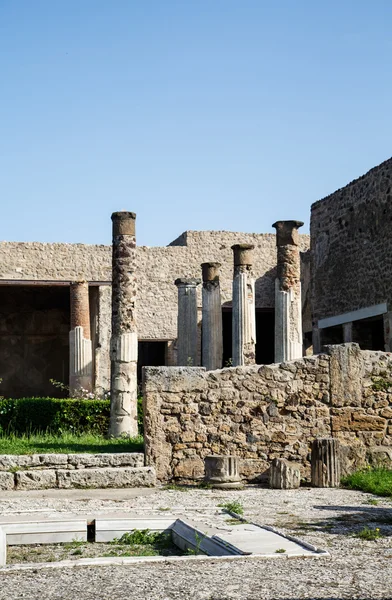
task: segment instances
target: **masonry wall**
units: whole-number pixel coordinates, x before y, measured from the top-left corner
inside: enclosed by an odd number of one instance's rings
[[[392,301],[392,237],[390,233],[392,221],[392,159],[389,159],[363,176],[311,206],[312,304],[313,318],[316,322],[320,318],[337,315],[380,303]]]
[[[341,441],[343,472],[348,472],[370,460],[392,459],[392,355],[380,352],[361,351],[355,343],[330,347],[326,353],[286,363],[259,367],[240,367],[208,372],[201,368],[186,368],[148,367],[144,369],[145,452],[147,465],[155,465],[160,480],[201,478],[204,473],[203,459],[210,454],[232,454],[241,458],[241,475],[249,481],[265,479],[271,460],[276,457],[286,458],[301,465],[303,477],[309,477],[310,442],[316,437],[335,436]]]

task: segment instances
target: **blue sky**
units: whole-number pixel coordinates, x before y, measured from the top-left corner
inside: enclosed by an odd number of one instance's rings
[[[276,219],[302,219],[308,231],[311,203],[351,181],[392,155],[392,77],[392,2],[388,0],[269,0],[0,0],[0,156],[1,240],[62,242],[111,243],[111,211],[130,210],[137,212],[137,242],[142,245],[165,245],[187,229],[268,232]]]

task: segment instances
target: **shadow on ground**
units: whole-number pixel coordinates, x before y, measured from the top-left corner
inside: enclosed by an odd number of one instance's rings
[[[336,516],[335,515],[322,520],[304,521],[298,521],[290,526],[299,532],[302,531],[316,531],[334,534],[335,535],[357,535],[365,528],[373,530],[379,529],[380,536],[392,536],[392,508],[380,508],[376,506],[347,506],[335,505],[323,506],[322,505],[312,507],[321,511],[330,511],[339,512],[340,514]]]

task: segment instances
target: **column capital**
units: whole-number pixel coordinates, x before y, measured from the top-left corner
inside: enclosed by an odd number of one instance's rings
[[[201,282],[201,280],[196,278],[177,278],[174,283],[178,287],[197,287]]]
[[[201,264],[202,272],[202,278],[204,283],[216,281],[219,281],[219,270],[222,264],[218,262],[206,262]]]
[[[276,229],[276,245],[279,246],[292,245],[299,246],[299,238],[298,229],[305,224],[301,221],[293,220],[284,220],[280,221],[276,221],[272,226]]]
[[[251,266],[253,262],[253,253],[254,245],[248,244],[242,243],[244,244],[236,244],[231,247],[233,251],[234,255],[234,266]]]
[[[119,235],[130,235],[135,236],[135,229],[136,213],[127,211],[120,211],[112,213],[111,218],[113,223],[112,227],[113,231],[113,237],[117,237]]]

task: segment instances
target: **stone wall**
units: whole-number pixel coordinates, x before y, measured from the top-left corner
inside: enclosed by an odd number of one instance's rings
[[[274,282],[276,274],[276,243],[274,234],[257,234],[217,231],[208,231],[196,232],[191,231],[185,233],[169,247],[137,247],[138,286],[137,319],[139,338],[146,340],[171,340],[176,338],[177,326],[177,290],[173,282],[180,277],[201,277],[201,263],[208,261],[222,262],[221,277],[222,302],[229,306],[231,302],[231,294],[233,263],[231,245],[238,243],[251,243],[255,245],[256,308],[274,308]],[[71,281],[82,279],[92,282],[111,282],[111,247],[99,245],[0,242],[0,280]],[[301,235],[301,249],[305,251],[309,246],[309,236]],[[198,304],[201,308],[201,285],[198,294]],[[308,286],[308,277],[303,284]]]
[[[309,477],[310,442],[316,437],[335,436],[342,442],[342,472],[348,472],[371,459],[392,457],[392,355],[380,352],[361,351],[355,343],[339,346],[330,346],[327,353],[280,364],[231,368],[207,372],[201,368],[188,368],[148,367],[144,369],[145,452],[147,465],[155,466],[159,480],[201,478],[204,472],[203,459],[210,454],[232,454],[241,458],[241,476],[250,481],[265,478],[271,459],[279,457],[295,461],[301,465],[303,478]]]
[[[313,319],[316,321],[321,318],[337,315],[369,306],[392,301],[392,280],[390,276],[392,264],[392,239],[390,232],[392,217],[392,159],[389,159],[363,176],[325,198],[312,205],[311,212],[312,298]]]

